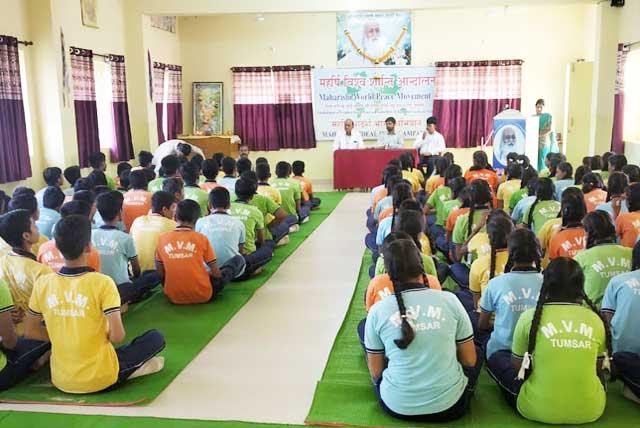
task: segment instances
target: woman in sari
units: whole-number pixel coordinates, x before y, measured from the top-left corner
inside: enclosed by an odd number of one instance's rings
[[[538,162],[538,170],[541,171],[545,168],[545,158],[549,152],[557,152],[558,149],[556,145],[554,131],[553,133],[552,116],[548,113],[543,113],[543,109],[545,104],[543,99],[538,99],[536,103],[536,114],[539,118],[539,139]]]

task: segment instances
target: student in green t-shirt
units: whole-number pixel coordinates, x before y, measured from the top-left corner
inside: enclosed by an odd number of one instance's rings
[[[468,208],[469,200],[465,177],[457,177],[450,180],[447,187],[451,188],[451,199],[442,203],[442,216],[444,219],[445,226],[448,224],[448,220],[451,213],[461,208]],[[447,227],[445,227],[445,233],[435,239],[435,248],[448,258],[449,252],[449,245],[451,238],[452,230]]]
[[[604,211],[597,210],[586,215],[583,221],[586,234],[586,250],[578,253],[574,258],[581,266],[586,279],[585,288],[586,295],[593,301],[596,306],[600,307],[605,290],[611,278],[617,275],[631,271],[632,262],[632,249],[621,245],[617,244],[615,228],[608,213]]]
[[[509,212],[513,212],[517,204],[524,198],[528,196],[529,192],[528,186],[530,181],[537,178],[538,174],[536,170],[529,166],[523,169],[521,184],[520,182],[521,188],[513,193],[509,201]]]
[[[310,209],[308,206],[301,206],[301,187],[299,182],[290,178],[292,167],[288,162],[281,161],[277,163],[275,171],[277,177],[270,182],[271,186],[280,191],[282,198],[282,208],[290,215],[297,215],[300,225],[308,220]]]
[[[208,199],[208,193],[200,188],[198,183],[199,179],[199,167],[191,161],[187,161],[181,166],[180,171],[184,184],[184,199],[188,199],[197,202],[200,208],[200,217],[204,217],[209,214]]]
[[[595,421],[603,414],[606,402],[606,394],[602,379],[603,371],[608,369],[611,352],[611,337],[595,306],[586,295],[584,289],[585,277],[579,264],[574,260],[562,257],[552,261],[545,271],[543,282],[536,308],[527,310],[520,317],[514,330],[511,356],[505,352],[494,352],[487,362],[489,372],[499,385],[508,401],[524,418],[549,424],[581,424]]]
[[[430,238],[435,241],[440,236],[444,235],[445,231],[444,227],[446,220],[443,204],[452,198],[452,190],[450,184],[451,180],[458,177],[462,177],[462,170],[460,166],[455,164],[447,166],[443,174],[444,180],[444,185],[434,190],[427,200],[426,206],[429,215],[433,215],[433,217],[430,224],[429,216],[427,219],[427,223],[429,227]],[[445,158],[443,162],[447,162]]]
[[[0,335],[2,338],[2,349],[0,352],[0,391],[8,389],[22,380],[31,372],[34,365],[42,366],[42,364],[37,364],[38,360],[50,349],[50,343],[27,339],[17,336],[12,318],[12,314],[14,307],[12,296],[8,287],[4,280],[0,280]],[[4,222],[3,227],[12,227],[9,223]]]
[[[526,210],[523,218],[525,225],[537,235],[547,221],[557,218],[560,211],[560,203],[555,198],[555,186],[553,181],[549,178],[539,178],[536,190],[536,198],[530,207]]]
[[[492,206],[492,194],[491,189],[487,181],[479,179],[475,179],[469,184],[470,202],[470,208],[469,213],[461,215],[457,220],[453,230],[450,248],[450,256],[454,262],[450,267],[450,273],[455,282],[462,287],[467,288],[469,284],[469,266],[464,261],[467,251],[467,246],[468,242],[473,235],[484,228],[487,216]]]

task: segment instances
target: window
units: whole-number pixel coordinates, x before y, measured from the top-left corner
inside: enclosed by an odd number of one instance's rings
[[[628,55],[625,67],[624,110],[624,120],[623,141],[631,141],[640,142],[640,48],[630,50]]]
[[[111,69],[109,62],[99,57],[94,57],[94,69],[98,126],[100,141],[100,145],[101,149],[111,149],[115,140],[112,100],[112,92]]]
[[[29,155],[33,156],[33,149],[32,126],[30,110],[29,93],[27,74],[26,67],[27,69],[25,54],[23,48],[19,48],[19,52],[20,74],[23,103],[25,118],[27,137]]]

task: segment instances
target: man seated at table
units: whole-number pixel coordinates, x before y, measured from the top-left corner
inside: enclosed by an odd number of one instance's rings
[[[418,150],[420,157],[420,165],[427,165],[427,178],[431,176],[435,166],[435,156],[440,156],[446,149],[445,141],[443,136],[436,129],[437,119],[432,116],[427,119],[427,125],[426,129],[416,140],[413,147]]]
[[[352,119],[346,119],[344,123],[344,131],[339,131],[336,136],[333,146],[333,150],[356,149],[361,149],[365,148],[362,137],[359,131],[353,129],[354,127],[354,123]]]
[[[378,147],[386,149],[400,149],[404,147],[404,143],[402,135],[396,133],[395,131],[396,119],[393,117],[388,117],[385,121],[386,131],[382,131],[378,137]]]

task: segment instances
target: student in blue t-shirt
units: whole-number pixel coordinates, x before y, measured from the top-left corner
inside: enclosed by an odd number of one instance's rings
[[[202,233],[207,237],[213,248],[217,258],[217,264],[222,268],[227,262],[235,257],[242,259],[238,264],[242,266],[236,277],[240,277],[244,274],[246,263],[241,252],[246,240],[246,232],[244,224],[240,219],[229,214],[230,204],[230,195],[226,188],[220,186],[212,190],[209,194],[209,207],[211,214],[198,220],[195,227],[196,232]]]
[[[491,318],[494,313],[493,329],[486,346],[486,358],[490,361],[491,356],[498,351],[510,355],[514,330],[521,314],[528,309],[535,308],[544,276],[540,273],[540,247],[538,241],[533,232],[527,229],[521,228],[511,233],[508,239],[508,259],[504,274],[491,279],[480,300],[479,307],[481,311],[478,322],[478,329],[482,331],[490,331],[492,322]]]
[[[224,187],[228,190],[230,194],[233,194],[235,190],[235,184],[238,179],[236,175],[236,162],[233,158],[229,157],[224,157],[222,160],[221,166],[224,173],[224,177],[218,180],[218,184]]]
[[[640,324],[640,241],[634,245],[632,260],[632,271],[618,275],[611,279],[604,295],[601,311],[605,320],[610,324],[611,328],[613,351],[613,359],[617,375],[622,379],[625,385],[623,396],[640,404],[640,335],[637,329]]]
[[[120,191],[110,191],[100,195],[97,200],[97,209],[105,223],[101,226],[92,230],[92,244],[100,254],[101,273],[112,278],[116,285],[121,296],[122,304],[129,303],[134,303],[145,298],[153,288],[160,284],[161,280],[156,271],[147,271],[142,274],[136,250],[132,236],[118,229],[116,225],[121,221],[123,200]],[[129,265],[131,269],[131,279],[129,272]]]
[[[42,207],[39,211],[39,217],[36,223],[36,225],[41,235],[45,236],[49,239],[51,239],[53,235],[53,228],[57,222],[61,219],[60,210],[64,202],[65,198],[64,192],[58,187],[51,186],[46,189],[42,198]]]
[[[460,418],[467,412],[482,362],[477,356],[471,322],[463,307],[454,294],[426,288],[423,279],[422,258],[415,244],[407,239],[398,239],[383,248],[385,267],[393,283],[395,298],[386,298],[373,305],[368,314],[365,327],[365,345],[369,370],[381,408],[393,417],[411,421],[432,422],[444,422]]]
[[[562,195],[565,189],[569,187],[574,186],[573,169],[572,165],[568,162],[561,162],[556,169],[556,181],[554,182],[555,188],[555,197],[557,201],[561,201]]]

